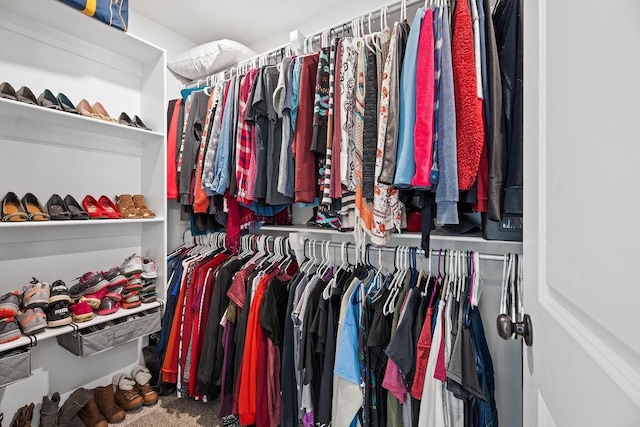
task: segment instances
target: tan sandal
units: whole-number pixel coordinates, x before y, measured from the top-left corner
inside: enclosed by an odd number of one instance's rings
[[[129,194],[124,194],[122,195],[116,196],[116,204],[118,208],[121,212],[124,219],[140,219],[144,217],[135,206],[133,200],[132,196]]]
[[[133,195],[133,201],[136,208],[141,213],[143,218],[148,219],[155,218],[155,213],[149,209],[146,203],[145,199],[143,195]]]

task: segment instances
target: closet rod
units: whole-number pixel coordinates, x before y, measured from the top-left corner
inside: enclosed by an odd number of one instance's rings
[[[347,28],[351,29],[351,22],[361,17],[368,17],[370,14],[373,19],[379,18],[383,9],[387,7],[386,14],[392,14],[401,10],[402,6],[402,1],[395,1],[370,12],[358,15],[351,20],[335,25],[313,33],[305,37],[305,43],[310,40],[318,39],[324,33],[339,30],[341,31]],[[237,70],[238,66],[256,61],[264,57],[268,58],[273,55],[280,53],[291,46],[289,42],[278,47],[271,49],[253,57],[239,62],[234,65],[229,67],[225,70],[195,81],[193,81],[185,85],[185,88],[191,88],[198,87],[202,81],[207,84],[210,78],[217,76],[224,78],[230,70]],[[406,0],[406,7],[408,8],[417,4],[422,3],[422,0]]]
[[[481,260],[496,261],[502,262],[506,260],[504,255],[487,254],[480,253],[479,256]],[[380,247],[373,246],[369,246],[367,250],[374,253],[380,250],[383,252],[395,253],[396,249],[395,247],[384,246]],[[325,240],[309,239],[304,239],[304,243],[305,245],[311,242],[315,245],[320,246],[327,244]],[[342,243],[338,242],[329,241],[329,248],[342,248]],[[432,250],[430,255],[438,256],[440,252],[439,250]],[[351,243],[347,242],[348,244],[347,249],[351,249],[355,250],[355,246]],[[416,254],[424,255],[424,250],[417,248]],[[445,250],[443,248],[443,255]]]

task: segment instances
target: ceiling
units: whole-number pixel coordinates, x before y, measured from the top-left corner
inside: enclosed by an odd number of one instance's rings
[[[305,31],[317,31],[351,18],[358,14],[389,3],[389,0],[293,0],[271,0],[265,1],[251,0],[131,0],[130,7],[139,13],[193,42],[199,44],[223,38],[233,39],[260,51],[267,44],[278,45],[287,42],[289,32],[298,29]]]

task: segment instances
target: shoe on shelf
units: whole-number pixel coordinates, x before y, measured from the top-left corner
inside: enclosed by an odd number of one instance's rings
[[[42,331],[47,327],[47,323],[46,316],[42,308],[37,307],[32,309],[27,309],[19,313],[16,317],[16,319],[20,325],[23,334],[27,335],[34,334]]]
[[[70,306],[70,308],[72,315],[73,322],[80,323],[88,321],[94,318],[94,314],[92,309],[86,301],[81,301],[77,303]]]
[[[102,195],[98,200],[98,202],[103,211],[107,214],[110,219],[122,219],[123,215],[116,206],[111,199],[104,195]]]
[[[122,301],[122,295],[125,289],[125,285],[118,285],[109,289],[105,296],[110,298],[118,302]]]
[[[68,220],[72,218],[72,214],[68,210],[67,206],[65,204],[63,199],[57,194],[53,194],[47,202],[46,207],[49,214],[51,220]]]
[[[37,102],[41,106],[47,108],[58,110],[63,110],[58,100],[54,94],[49,90],[45,89],[42,94],[38,97]]]
[[[125,291],[125,294],[123,294],[122,301],[122,307],[125,309],[130,309],[135,308],[140,306],[141,304],[140,298],[136,291]]]
[[[80,411],[78,415],[86,427],[108,427],[108,423],[106,418],[104,416],[100,411],[94,397],[92,397],[85,405]]]
[[[131,198],[133,198],[134,205],[140,214],[142,214],[142,218],[147,219],[155,218],[155,213],[149,209],[146,203],[145,199],[143,195],[135,195]]]
[[[120,309],[120,303],[114,299],[110,297],[105,297],[101,302],[97,312],[99,316],[104,316],[112,314],[116,312]]]
[[[123,264],[120,267],[123,272],[126,276],[136,273],[142,273],[143,270],[142,265],[141,256],[134,254],[124,260]]]
[[[47,327],[58,327],[67,325],[72,322],[72,318],[69,311],[69,303],[65,301],[59,301],[49,305],[45,310],[47,319]]]
[[[7,82],[3,82],[0,86],[0,98],[8,99],[12,100],[17,101],[17,97],[16,92],[12,85]]]
[[[80,114],[74,105],[65,94],[61,93],[59,93],[57,97],[57,100],[63,111],[70,113],[76,114]]]
[[[145,304],[150,303],[157,301],[157,293],[154,288],[154,290],[153,291],[142,293],[138,296],[140,296],[140,301]]]
[[[71,300],[68,289],[64,281],[60,280],[55,280],[50,288],[49,303],[54,303],[59,301],[63,301],[70,302]]]
[[[112,383],[115,391],[114,394],[114,399],[117,405],[120,406],[123,410],[128,411],[141,407],[144,403],[144,398],[139,394],[135,388],[136,382],[133,378],[125,374],[116,374],[113,378]]]
[[[14,291],[5,294],[0,297],[0,319],[15,317],[18,313],[19,310],[22,303],[22,295],[19,291]]]
[[[81,297],[79,301],[82,302],[86,302],[92,309],[97,310],[99,307],[102,300],[107,294],[108,287],[107,289],[106,287],[93,294],[86,294]]]
[[[109,215],[101,206],[99,202],[91,195],[87,195],[83,200],[82,205],[84,209],[89,215],[93,219],[108,219]]]
[[[111,117],[110,116],[104,107],[100,102],[95,102],[92,107],[95,113],[98,115],[100,119],[114,123],[118,123],[116,119]]]
[[[73,300],[79,300],[83,296],[87,294],[95,294],[104,288],[109,287],[109,282],[103,277],[101,273],[95,272],[88,272],[78,279],[80,281],[69,290],[70,295]]]
[[[144,401],[143,406],[151,406],[157,403],[159,398],[158,393],[154,390],[150,384],[150,381],[152,376],[149,370],[143,366],[139,365],[134,367],[131,373],[131,377],[135,380],[136,384],[133,388],[137,388],[139,395],[143,397]]]
[[[141,119],[136,115],[134,115],[134,123],[135,127],[151,131],[151,129],[147,127]]]
[[[59,412],[58,422],[60,427],[70,425],[77,425],[73,420],[87,403],[93,396],[91,392],[84,388],[79,388],[72,393],[63,404]],[[79,417],[77,421],[81,421]]]
[[[23,306],[28,309],[38,307],[44,307],[49,304],[50,290],[48,282],[42,282],[33,277],[29,286],[25,286],[23,290]]]
[[[129,194],[124,194],[120,195],[116,195],[115,199],[118,208],[123,215],[124,219],[141,219],[143,216],[135,206],[133,201],[133,197]]]
[[[108,423],[112,424],[121,422],[125,419],[126,415],[125,411],[115,403],[113,386],[111,385],[100,387],[93,389],[94,398],[99,410],[106,419]]]
[[[17,322],[14,317],[8,317],[0,320],[0,345],[18,339],[22,336],[20,328]]]
[[[64,199],[64,206],[67,211],[71,214],[71,219],[76,220],[85,220],[90,218],[89,215],[71,195],[67,195]]]
[[[84,116],[93,118],[98,119],[100,119],[100,117],[95,110],[94,110],[86,99],[82,99],[77,106],[77,109],[80,114]]]
[[[124,274],[120,267],[115,266],[105,272],[103,270],[102,274],[105,279],[109,281],[109,288],[127,284],[127,279]]]
[[[142,280],[139,276],[139,274],[138,274],[128,277],[128,282],[126,286],[125,284],[125,292],[136,291],[141,290],[143,289]]]
[[[48,221],[50,218],[49,214],[45,210],[45,209],[37,198],[33,193],[27,193],[22,199],[21,201],[25,210],[28,215],[28,219],[32,221]]]
[[[143,279],[154,279],[158,277],[157,270],[157,261],[148,257],[144,257],[142,260],[142,269],[143,267],[142,276]]]
[[[18,101],[33,105],[38,105],[37,100],[35,96],[31,90],[27,87],[26,86],[22,86],[16,93],[16,94]]]
[[[142,288],[139,293],[144,293],[154,291],[156,290],[155,281],[155,279],[143,279],[142,282]]]
[[[136,127],[134,123],[130,117],[124,112],[122,112],[119,117],[118,122],[119,124],[128,126],[132,127]]]
[[[50,398],[47,396],[43,396],[40,412],[40,427],[58,427],[58,421],[60,397],[58,392],[55,392]]]
[[[22,222],[27,221],[29,217],[20,200],[16,194],[12,192],[8,192],[5,196],[2,201],[2,216],[1,220],[4,222]]]

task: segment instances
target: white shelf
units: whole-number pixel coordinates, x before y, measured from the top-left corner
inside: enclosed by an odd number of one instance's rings
[[[161,301],[148,303],[132,309],[120,309],[115,313],[105,316],[100,316],[96,314],[92,320],[80,323],[73,323],[81,330],[96,325],[102,324],[112,320],[122,318],[137,313],[161,306]],[[34,335],[39,342],[72,332],[77,329],[70,325],[54,328],[46,328],[44,331]],[[36,340],[30,339],[26,336],[22,336],[21,338],[4,344],[0,344],[0,352],[4,352],[16,348],[29,345]]]
[[[9,121],[20,122],[26,119],[43,125],[53,126],[74,132],[84,132],[95,135],[106,135],[110,137],[146,143],[164,143],[164,133],[149,131],[93,118],[20,102],[0,98],[0,115]]]
[[[92,227],[111,226],[121,226],[127,224],[138,224],[161,223],[165,221],[163,217],[157,217],[150,219],[106,219],[100,220],[96,219],[82,220],[60,220],[38,221],[10,222],[0,222],[0,229],[6,228],[10,229],[21,228],[25,229],[38,228],[76,227],[88,226]]]

